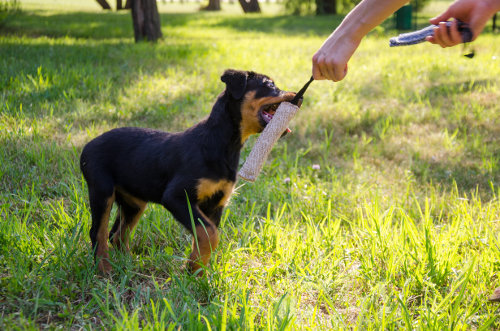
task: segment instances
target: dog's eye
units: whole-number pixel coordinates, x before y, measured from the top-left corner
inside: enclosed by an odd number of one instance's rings
[[[274,82],[270,81],[267,81],[267,86],[271,88],[274,88],[275,87]]]

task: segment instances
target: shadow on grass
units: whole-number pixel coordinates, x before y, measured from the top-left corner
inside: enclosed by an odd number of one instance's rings
[[[140,76],[153,76],[160,71],[164,77],[168,78],[170,72],[182,77],[182,72],[190,73],[189,70],[196,70],[195,63],[204,59],[209,51],[204,45],[184,43],[169,45],[160,45],[108,42],[90,43],[86,42],[70,44],[47,41],[32,44],[23,42],[9,41],[3,43],[3,64],[0,68],[0,93],[6,106],[2,112],[15,116],[22,111],[23,117],[32,118],[47,116],[65,117],[78,111],[78,104],[84,103],[90,106],[97,100],[113,107],[120,104],[119,100],[130,86],[134,84]],[[189,95],[176,98],[169,97],[167,102],[177,108],[196,102],[197,91],[190,90]],[[103,112],[98,115],[100,120],[112,119],[113,114]],[[152,112],[154,99],[151,103],[144,105],[144,112]],[[165,94],[169,93],[170,86],[164,86]],[[214,95],[221,91],[208,91],[208,94]],[[142,115],[137,113],[138,121]]]
[[[500,183],[500,170],[497,166],[491,171],[487,171],[473,160],[469,163],[465,162],[458,162],[451,160],[448,162],[434,162],[422,159],[416,156],[413,161],[411,168],[412,172],[419,181],[438,184],[450,190],[456,186],[460,192],[471,193],[477,189],[481,196],[487,199],[494,198],[495,192],[491,191],[492,186],[498,187]],[[500,160],[500,153],[494,153],[493,159]]]
[[[1,31],[11,36],[2,40],[2,57],[0,69],[0,92],[5,105],[3,112],[15,115],[22,111],[23,116],[30,118],[46,116],[65,117],[77,111],[78,103],[94,104],[96,99],[101,104],[117,105],[119,98],[127,87],[134,84],[139,76],[152,75],[159,72],[167,76],[167,71],[191,73],[202,63],[211,50],[205,43],[193,43],[176,36],[176,42],[168,42],[168,37],[158,44],[134,43],[130,12],[98,12],[56,13],[42,11],[22,12]],[[332,28],[331,16],[326,18],[282,16],[270,17],[251,15],[215,15],[211,13],[161,14],[163,30],[192,24],[210,27],[224,27],[240,31],[250,31],[307,34],[322,30],[327,34]],[[153,118],[149,123],[158,124],[159,116],[149,116],[158,108],[151,103],[141,112],[135,112],[131,119],[141,121],[145,117]],[[175,108],[183,108],[186,103],[180,98],[169,103]],[[113,114],[103,113],[93,120],[114,120]],[[219,91],[217,86],[208,91],[208,103]],[[192,98],[201,96],[195,91],[185,97]],[[334,16],[335,24],[341,20],[341,16]],[[168,115],[165,110],[160,110],[159,115]],[[77,40],[64,40],[66,36]],[[87,122],[93,119],[79,119]],[[188,105],[195,102],[187,100]]]
[[[423,96],[430,99],[431,101],[437,98],[448,98],[452,96],[468,92],[476,91],[480,91],[488,88],[496,84],[496,80],[491,80],[481,79],[479,80],[475,80],[461,81],[450,83],[442,83],[433,85],[426,90],[423,94]],[[432,76],[442,76],[450,73],[441,71],[438,73],[432,73],[430,78],[432,82]]]
[[[417,177],[424,181],[438,183],[446,186],[453,185],[466,192],[470,192],[478,188],[481,193],[491,194],[491,185],[497,187],[500,183],[500,150],[499,145],[500,129],[493,123],[495,119],[485,118],[481,115],[476,119],[476,110],[467,108],[458,112],[452,107],[442,106],[441,111],[441,117],[445,119],[448,132],[458,131],[457,139],[463,146],[463,151],[452,159],[436,161],[423,159],[416,155],[411,169]],[[428,88],[424,94],[430,101],[447,100],[446,104],[460,95],[468,96],[472,93],[486,93],[496,82],[492,80],[483,79],[462,81],[450,83],[441,83]],[[482,106],[480,111],[491,112]]]
[[[133,40],[133,31],[131,15],[129,11],[115,12],[76,12],[56,14],[41,10],[34,12],[20,12],[15,19],[11,20],[4,26],[0,30],[4,34],[37,37],[62,38],[67,37],[98,40],[123,38]],[[167,40],[171,28],[182,27],[192,24],[214,28],[221,28],[232,29],[238,32],[257,32],[293,35],[322,35],[329,34],[342,21],[343,15],[323,16],[292,16],[288,15],[274,16],[250,15],[237,14],[233,15],[215,15],[209,12],[199,12],[195,13],[160,13],[161,27]]]
[[[10,20],[1,30],[4,34],[23,35],[31,37],[39,37],[44,36],[52,38],[60,38],[67,37],[99,40],[106,39],[126,38],[132,41],[134,37],[131,15],[129,11],[113,12],[74,12],[55,14],[42,10],[34,12],[27,11],[19,13],[15,20]],[[199,18],[193,14],[162,14],[161,19],[162,27],[167,29],[173,26],[184,26],[191,20],[196,20]]]
[[[78,162],[75,162],[77,155],[77,151],[73,148],[66,146],[62,146],[47,138],[43,138],[38,136],[17,135],[14,137],[8,137],[0,139],[0,162],[2,165],[0,176],[0,190],[4,193],[8,195],[30,196],[33,192],[39,192],[40,196],[48,199],[67,196],[67,191],[69,186],[76,184],[75,179],[80,179]]]
[[[233,29],[237,31],[247,31],[284,34],[289,35],[322,35],[331,33],[335,27],[339,25],[344,16],[340,15],[324,16],[297,16],[283,15],[281,16],[266,17],[260,16],[230,17],[224,18],[212,25],[216,27],[224,27]]]

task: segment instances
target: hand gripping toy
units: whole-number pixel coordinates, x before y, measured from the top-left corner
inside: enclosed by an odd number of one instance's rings
[[[398,36],[390,39],[390,47],[399,46],[414,45],[425,41],[427,36],[433,36],[434,32],[434,28],[438,25],[431,25],[427,27],[413,32],[401,34]],[[472,32],[467,23],[457,20],[457,25],[459,33],[461,34],[463,43],[471,42],[473,36]],[[448,21],[446,24],[449,29],[452,23]]]
[[[290,102],[282,102],[277,109],[274,115],[263,131],[259,136],[255,144],[241,169],[238,174],[244,180],[252,182],[255,181],[275,143],[287,129],[289,123],[297,112],[299,108],[297,105],[302,98],[304,93],[313,80],[313,76],[309,80]]]

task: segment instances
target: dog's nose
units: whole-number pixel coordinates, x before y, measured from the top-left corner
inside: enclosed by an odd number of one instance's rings
[[[290,101],[294,98],[296,94],[295,92],[291,92],[283,91],[282,96],[283,97],[285,101]]]
[[[293,92],[285,92],[285,96],[284,94],[285,100],[290,102],[296,97],[297,93]],[[300,97],[296,104],[300,108],[303,100],[303,97]]]

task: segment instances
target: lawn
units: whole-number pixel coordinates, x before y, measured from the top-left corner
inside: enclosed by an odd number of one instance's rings
[[[121,126],[151,127],[168,131],[181,131],[205,117],[224,86],[219,77],[226,68],[247,69],[270,75],[281,89],[296,91],[310,78],[312,56],[342,17],[283,16],[278,5],[263,3],[263,15],[243,15],[238,4],[224,3],[221,13],[197,12],[198,3],[159,3],[164,38],[158,44],[134,43],[130,12],[104,12],[92,0],[22,0],[23,11],[0,28],[0,329],[50,328],[73,329],[187,329],[192,330],[283,329],[392,329],[459,330],[500,328],[499,305],[486,300],[500,282],[500,35],[491,33],[491,27],[472,45],[477,55],[472,59],[465,58],[460,47],[444,49],[428,44],[402,48],[388,48],[388,39],[397,33],[389,20],[366,37],[350,63],[350,74],[340,83],[318,81],[311,84],[301,109],[290,125],[293,133],[278,142],[255,184],[240,181],[221,222],[221,241],[205,277],[193,277],[182,270],[191,246],[191,237],[162,206],[149,205],[132,237],[131,256],[112,251],[113,273],[107,278],[96,272],[89,240],[90,216],[86,186],[77,161],[84,144],[104,131]],[[445,1],[432,4],[421,16],[419,24],[446,6]],[[255,139],[249,140],[241,157],[246,158]]]

